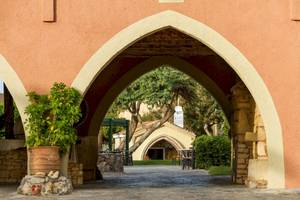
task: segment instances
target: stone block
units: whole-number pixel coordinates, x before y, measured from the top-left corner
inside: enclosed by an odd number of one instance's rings
[[[257,155],[259,156],[266,157],[267,156],[266,147],[266,143],[265,142],[261,142],[261,141],[257,143]]]
[[[251,159],[249,160],[248,169],[248,178],[251,180],[267,180],[268,164],[268,160]]]
[[[120,152],[100,152],[98,155],[98,160],[97,165],[98,169],[102,172],[122,172],[124,171],[123,162],[123,154]]]
[[[245,159],[249,158],[249,154],[244,153],[240,153],[239,155],[238,153],[238,158]]]
[[[266,135],[264,127],[260,126],[258,126],[256,132],[257,130],[257,141],[265,141],[266,139]]]
[[[257,141],[257,134],[256,134],[252,132],[246,132],[245,135],[245,141],[253,141],[251,142],[256,141]]]

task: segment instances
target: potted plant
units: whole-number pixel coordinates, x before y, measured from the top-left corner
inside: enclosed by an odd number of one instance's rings
[[[27,115],[27,119],[25,123],[25,127],[28,132],[28,135],[26,139],[26,144],[29,149],[29,165],[31,173],[32,174],[39,172],[47,173],[52,170],[59,170],[61,166],[60,162],[60,158],[62,155],[67,153],[71,145],[75,144],[77,138],[76,134],[76,130],[73,125],[80,120],[81,114],[80,105],[82,98],[81,94],[75,89],[67,86],[63,83],[54,83],[48,95],[41,95],[34,92],[28,93],[30,104],[26,107],[25,114]]]

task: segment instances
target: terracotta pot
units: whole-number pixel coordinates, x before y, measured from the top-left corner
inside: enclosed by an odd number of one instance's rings
[[[60,169],[61,164],[59,151],[59,147],[55,146],[39,146],[41,147],[37,147],[31,148],[29,149],[30,157],[29,162],[31,174],[33,175],[39,172],[49,173],[51,171],[59,171]]]

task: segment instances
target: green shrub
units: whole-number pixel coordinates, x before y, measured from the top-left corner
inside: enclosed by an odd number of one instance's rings
[[[26,124],[26,128],[29,134],[27,138],[26,143],[28,147],[49,146],[59,146],[62,153],[64,153],[69,149],[71,145],[75,144],[77,138],[76,131],[74,124],[80,120],[81,114],[80,105],[82,97],[80,93],[75,89],[67,86],[63,83],[54,83],[54,84],[50,91],[50,94],[46,95],[40,95],[35,92],[30,92],[28,95],[30,103],[26,108],[25,113],[28,117],[25,123]]]
[[[231,153],[231,144],[230,139],[226,136],[209,136],[203,135],[196,138],[194,144],[196,160],[196,164],[198,168],[203,168],[207,169],[211,166],[228,166],[230,165]]]

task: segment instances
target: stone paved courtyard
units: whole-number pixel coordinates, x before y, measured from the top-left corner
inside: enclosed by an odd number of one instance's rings
[[[136,166],[134,167],[126,167],[124,175],[108,174],[104,175],[105,180],[97,182],[90,183],[75,189],[72,195],[48,197],[26,197],[16,194],[16,185],[0,185],[0,199],[14,199],[18,200],[40,199],[64,199],[68,200],[87,199],[91,200],[95,199],[112,200],[126,199],[135,200],[164,200],[168,199],[177,200],[209,200],[213,199],[232,200],[236,199],[241,200],[247,199],[248,200],[260,199],[273,200],[286,199],[293,200],[300,199],[300,191],[296,190],[257,190],[245,188],[244,186],[234,185],[230,183],[230,177],[224,176],[214,177],[208,175],[206,171],[202,170],[190,170],[182,171],[179,167],[171,166]]]

